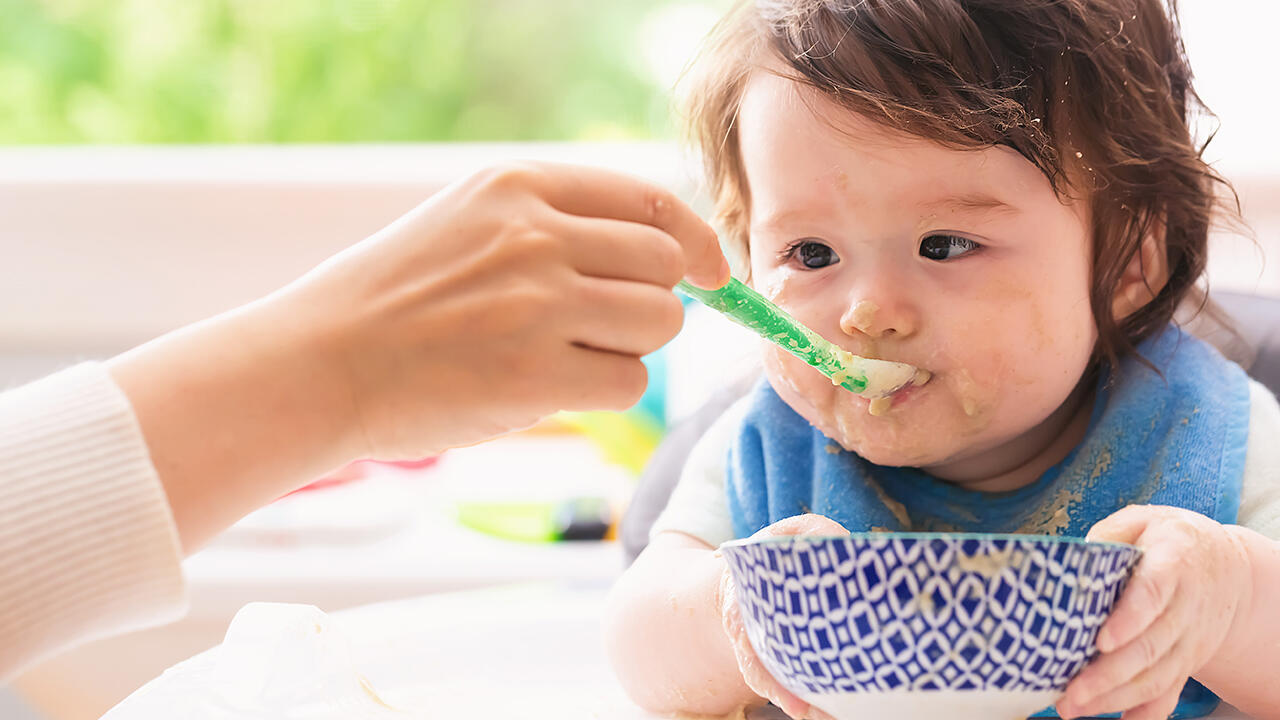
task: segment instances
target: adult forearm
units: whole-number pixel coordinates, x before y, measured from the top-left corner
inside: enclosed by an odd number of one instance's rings
[[[725,562],[708,549],[662,549],[659,553],[651,550],[641,555],[612,591],[605,632],[610,659],[623,687],[637,704],[655,713],[681,712],[702,715],[724,715],[761,700],[745,683],[726,633],[722,629],[718,605],[718,587]]]
[[[1216,656],[1196,675],[1197,679],[1244,712],[1259,720],[1280,720],[1280,685],[1275,682],[1275,666],[1280,660],[1280,544],[1256,532],[1237,526],[1227,528],[1241,544],[1248,557],[1253,583],[1249,596],[1241,605],[1228,635]]]
[[[659,348],[679,331],[683,307],[670,288],[685,274],[711,288],[727,279],[728,269],[711,228],[669,192],[623,176],[587,168],[534,164],[484,170],[443,190],[383,229],[331,258],[266,300],[163,338],[113,360],[111,370],[134,404],[188,552],[253,508],[358,454],[383,459],[416,458],[524,428],[560,410],[624,410],[641,398],[648,378],[642,356]]]
[[[109,361],[109,371],[133,404],[154,465],[168,496],[184,551],[189,553],[247,513],[360,454],[358,439],[350,437],[353,413],[342,383],[336,382],[330,362],[322,362],[317,342],[304,333],[315,330],[280,316],[283,312],[268,299],[166,335]]]

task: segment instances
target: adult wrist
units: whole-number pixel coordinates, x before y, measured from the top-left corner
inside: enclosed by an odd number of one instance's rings
[[[303,323],[291,322],[277,304],[261,301],[165,335],[108,361],[108,369],[133,406],[154,466],[163,485],[185,550],[189,553],[242,516],[353,458],[359,450],[349,430],[349,402],[312,345]]]
[[[263,385],[278,389],[289,403],[279,408],[278,422],[297,422],[308,428],[311,435],[304,440],[314,458],[324,458],[322,465],[336,467],[357,459],[369,458],[373,452],[363,428],[361,410],[351,378],[350,365],[352,360],[341,331],[330,318],[312,316],[296,307],[301,303],[280,292],[236,311],[232,321],[243,326],[246,335],[255,339],[257,357],[262,359],[256,374]]]

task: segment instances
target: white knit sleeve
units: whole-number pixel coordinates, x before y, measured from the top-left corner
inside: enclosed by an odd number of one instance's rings
[[[656,520],[650,531],[651,538],[662,532],[677,531],[693,536],[714,547],[735,538],[728,501],[727,486],[728,451],[750,406],[750,396],[736,401],[714,422],[694,447],[685,464],[680,478],[666,507]]]
[[[1237,517],[1238,524],[1258,532],[1274,540],[1280,540],[1280,407],[1275,396],[1264,386],[1256,381],[1250,379],[1250,413],[1245,465],[1242,482],[1240,505]]]
[[[181,548],[167,500],[128,399],[100,363],[85,363],[0,395],[0,683],[28,664],[85,641],[178,619],[188,603],[180,564]]]

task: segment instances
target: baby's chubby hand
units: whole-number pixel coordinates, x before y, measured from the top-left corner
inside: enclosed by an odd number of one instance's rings
[[[724,629],[730,640],[741,672],[746,683],[754,692],[776,705],[793,718],[812,718],[823,720],[829,717],[820,710],[815,709],[786,689],[768,672],[750,644],[742,619],[731,574],[726,564],[718,590],[718,604]],[[821,515],[805,514],[783,519],[755,533],[752,538],[800,535],[843,535],[849,532],[838,523]]]
[[[1057,708],[1061,717],[1068,718],[1123,711],[1125,720],[1165,720],[1173,711],[1184,683],[1216,655],[1233,625],[1241,599],[1252,596],[1248,555],[1238,538],[1217,522],[1188,510],[1158,506],[1128,506],[1093,526],[1087,540],[1136,544],[1145,552],[1109,619],[1098,632],[1097,647],[1100,653],[1069,685]]]

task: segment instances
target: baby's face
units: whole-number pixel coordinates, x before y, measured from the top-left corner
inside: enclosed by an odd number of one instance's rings
[[[766,373],[783,399],[830,438],[877,464],[922,467],[943,478],[953,469],[1015,464],[1046,441],[1045,435],[1086,370],[1096,336],[1089,295],[1090,249],[1085,203],[1063,204],[1035,167],[1011,149],[955,150],[863,120],[822,98],[788,80],[761,71],[750,81],[738,119],[742,154],[750,190],[750,252],[753,286],[820,334],[854,354],[909,363],[933,373],[928,383],[898,392],[887,414],[870,416],[867,400],[840,388],[787,352],[771,346],[766,352]]]

